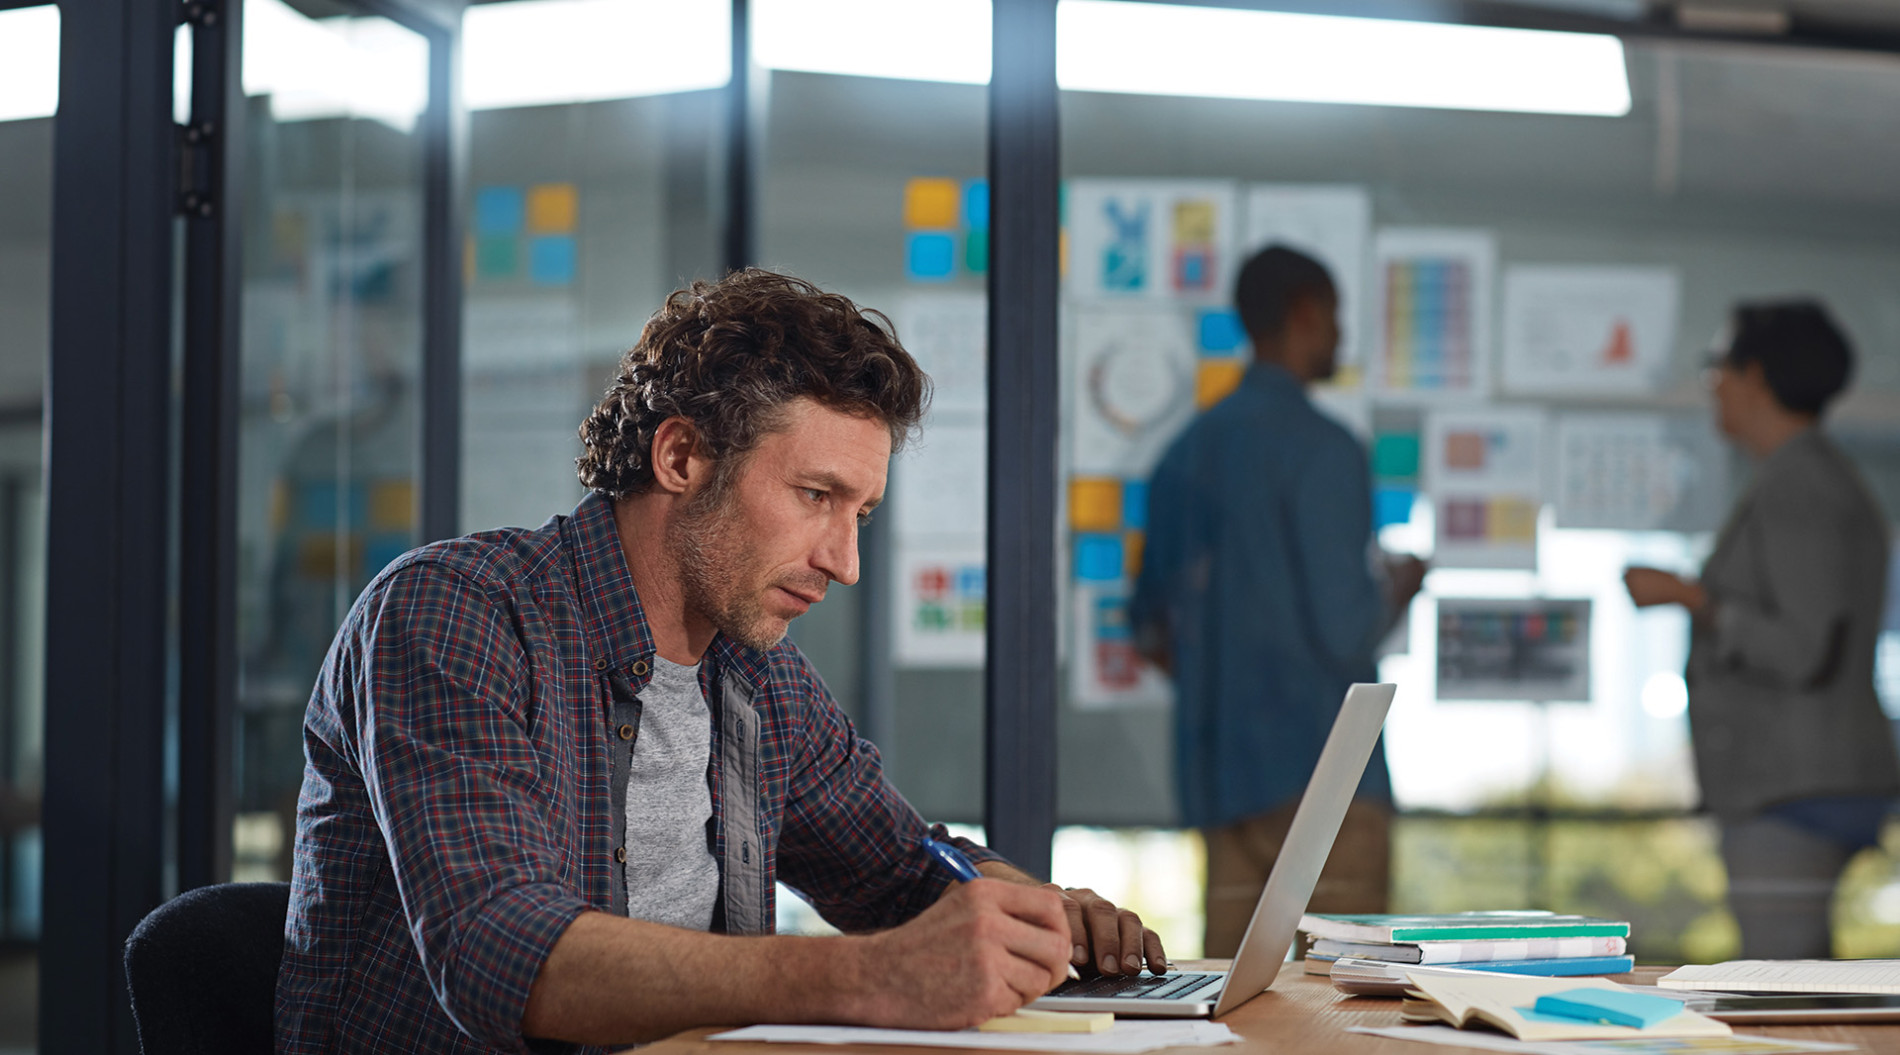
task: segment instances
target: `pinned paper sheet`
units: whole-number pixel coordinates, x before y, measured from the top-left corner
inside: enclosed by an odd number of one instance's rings
[[[707,1039],[718,1041],[774,1042],[809,1044],[860,1044],[918,1046],[997,1050],[1026,1050],[1131,1055],[1163,1048],[1220,1045],[1238,1042],[1240,1037],[1224,1024],[1202,1021],[1148,1021],[1119,1020],[1107,1031],[1085,1034],[1013,1033],[962,1031],[931,1031],[812,1025],[760,1025],[713,1035]]]

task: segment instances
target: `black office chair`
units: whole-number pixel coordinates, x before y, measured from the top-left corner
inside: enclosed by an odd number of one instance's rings
[[[282,953],[290,884],[281,882],[213,885],[188,891],[152,911],[131,934],[125,946],[125,973],[143,1055],[268,1055],[273,1050],[272,1027],[276,978]]]

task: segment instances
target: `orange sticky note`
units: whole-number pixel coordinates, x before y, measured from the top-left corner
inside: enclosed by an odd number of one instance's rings
[[[958,227],[958,215],[961,193],[958,181],[938,178],[913,178],[907,182],[905,191],[904,218],[906,227],[912,229],[949,229]]]
[[[534,184],[529,190],[527,198],[527,223],[529,232],[536,234],[572,234],[577,226],[577,189],[573,183]]]
[[[1118,478],[1077,476],[1071,479],[1069,492],[1070,520],[1072,529],[1077,531],[1100,532],[1120,531],[1122,524],[1122,484]]]
[[[370,486],[368,496],[368,522],[373,531],[397,531],[412,528],[414,519],[414,484],[408,479],[396,478],[377,481]]]
[[[1239,386],[1245,371],[1245,363],[1240,360],[1213,360],[1200,362],[1196,377],[1196,406],[1200,409],[1211,407],[1233,392]]]
[[[1136,529],[1127,531],[1123,534],[1124,564],[1125,574],[1132,579],[1139,575],[1145,542],[1145,531]]]

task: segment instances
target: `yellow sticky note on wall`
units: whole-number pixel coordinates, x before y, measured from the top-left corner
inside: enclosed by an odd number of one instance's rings
[[[1213,360],[1200,362],[1196,377],[1196,406],[1200,409],[1211,407],[1233,392],[1240,383],[1245,371],[1245,363],[1240,360]]]
[[[908,229],[948,229],[958,227],[958,210],[961,193],[958,182],[950,179],[932,178],[913,178],[906,183],[904,209],[904,222]]]
[[[549,183],[535,185],[529,189],[527,200],[527,223],[529,232],[535,234],[571,234],[577,228],[577,189],[573,183]]]
[[[1491,499],[1487,512],[1488,533],[1492,542],[1528,543],[1535,540],[1538,511],[1537,504],[1517,498],[1503,497]]]
[[[1069,493],[1070,519],[1073,531],[1112,532],[1121,530],[1123,502],[1121,480],[1113,477],[1091,477],[1079,476],[1071,479]]]

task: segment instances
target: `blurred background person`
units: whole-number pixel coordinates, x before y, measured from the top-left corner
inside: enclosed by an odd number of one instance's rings
[[[1878,843],[1880,827],[1900,786],[1894,735],[1876,696],[1874,668],[1891,545],[1887,521],[1854,467],[1820,427],[1825,408],[1847,385],[1853,366],[1849,344],[1819,302],[1741,304],[1734,310],[1727,345],[1711,364],[1718,427],[1755,465],[1755,480],[1735,506],[1698,581],[1644,566],[1627,569],[1624,580],[1636,605],[1677,604],[1693,616],[1687,677],[1693,746],[1704,805],[1720,821],[1731,908],[1739,924],[1744,958],[1819,958],[1831,954],[1830,907],[1840,874],[1855,852]]]
[[[1235,392],[1197,418],[1168,448],[1150,482],[1147,540],[1131,610],[1141,649],[1174,680],[1176,777],[1184,823],[1202,829],[1207,855],[1205,956],[1232,957],[1239,944],[1349,683],[1376,681],[1375,649],[1420,587],[1426,567],[1413,557],[1389,562],[1374,556],[1369,453],[1345,428],[1312,405],[1305,388],[1334,374],[1340,335],[1336,286],[1322,263],[1289,248],[1272,245],[1247,260],[1236,279],[1235,304],[1255,358]],[[1382,744],[1375,751],[1310,903],[1311,911],[1369,913],[1387,909],[1391,791]]]

